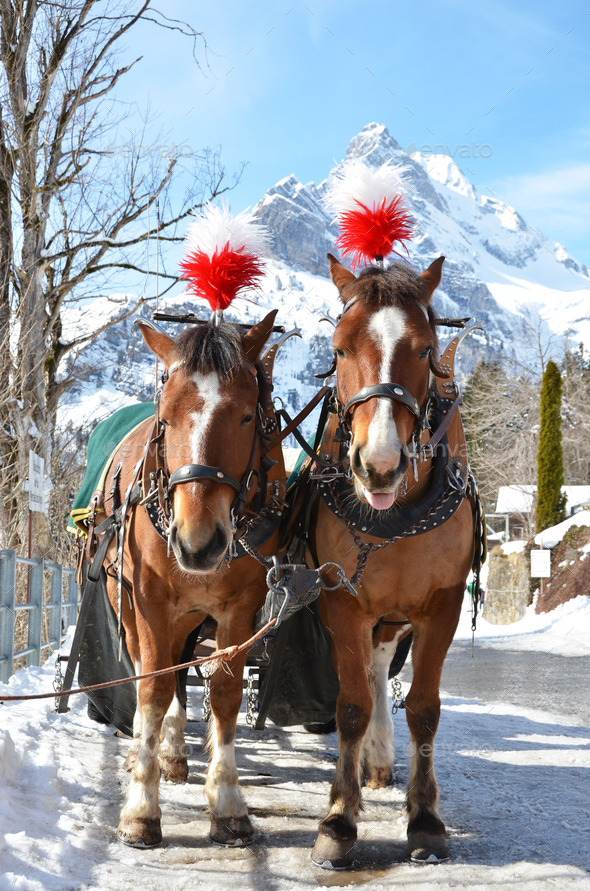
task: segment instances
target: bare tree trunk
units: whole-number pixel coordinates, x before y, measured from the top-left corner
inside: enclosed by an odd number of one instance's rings
[[[194,154],[192,169],[185,172],[192,182],[179,206],[172,208],[169,191],[180,154],[162,160],[145,151],[142,132],[126,153],[109,151],[107,135],[117,135],[118,123],[105,103],[117,83],[139,60],[120,65],[118,45],[141,19],[189,37],[195,46],[201,35],[188,25],[151,10],[151,0],[71,0],[67,3],[33,0],[0,0],[0,344],[4,355],[0,370],[0,543],[23,541],[26,500],[20,492],[28,471],[28,449],[33,449],[50,466],[60,397],[71,381],[62,374],[64,358],[118,320],[110,319],[96,331],[64,338],[64,314],[69,302],[97,297],[119,271],[136,272],[142,279],[155,273],[144,266],[143,245],[158,232],[160,246],[182,239],[176,226],[205,200],[226,190],[216,153]],[[177,276],[163,271],[159,276],[171,287]],[[132,306],[120,316],[126,318],[133,310]]]

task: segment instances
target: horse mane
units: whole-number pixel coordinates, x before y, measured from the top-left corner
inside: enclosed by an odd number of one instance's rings
[[[403,308],[419,305],[424,308],[424,284],[420,277],[409,265],[395,261],[386,269],[381,269],[377,267],[367,267],[360,272],[356,281],[363,286],[359,290],[359,297],[371,307],[397,306]],[[427,308],[429,322],[436,336],[436,330],[434,322],[435,314],[429,304]]]
[[[241,333],[238,327],[226,322],[222,322],[217,326],[210,324],[199,325],[185,329],[175,341],[175,358],[184,365],[188,373],[196,373],[205,374],[215,371],[228,378],[232,378],[248,364],[243,351]]]

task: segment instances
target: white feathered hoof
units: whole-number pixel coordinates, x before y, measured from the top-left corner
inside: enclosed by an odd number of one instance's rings
[[[186,782],[188,778],[188,765],[186,757],[169,757],[159,754],[158,757],[159,764],[163,778],[168,782],[177,784]]]
[[[162,840],[162,834],[159,818],[145,819],[133,818],[121,822],[117,831],[117,839],[125,845],[137,848],[151,848],[160,844]]]
[[[132,744],[129,750],[124,763],[124,769],[128,772],[132,771],[137,761],[139,749],[139,744]]]
[[[222,818],[212,817],[209,836],[212,841],[220,845],[237,847],[241,846],[248,845],[253,841],[254,835],[254,830],[248,815],[240,817],[236,817]]]
[[[367,787],[373,789],[384,788],[393,785],[393,773],[391,767],[386,767],[384,768],[365,768],[365,783]]]

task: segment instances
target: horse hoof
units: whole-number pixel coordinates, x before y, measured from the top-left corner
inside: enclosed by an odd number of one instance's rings
[[[124,764],[124,769],[128,772],[132,771],[136,763],[138,755],[138,748],[130,748],[126,757]]]
[[[412,833],[408,838],[408,847],[410,858],[413,862],[426,863],[437,863],[447,861],[450,857],[450,852],[446,837],[442,836],[435,836],[424,833]]]
[[[186,758],[179,757],[175,758],[171,758],[160,755],[158,757],[160,768],[165,781],[176,784],[185,783],[188,777],[188,764]]]
[[[365,783],[367,787],[373,789],[384,788],[393,785],[393,774],[391,768],[387,767],[388,768],[373,768],[367,769],[365,776]]]
[[[351,867],[353,860],[352,853],[356,839],[356,831],[345,823],[341,815],[333,815],[320,823],[320,830],[311,855],[312,862],[321,868],[332,870],[344,870]]]
[[[248,815],[241,817],[236,817],[222,818],[212,817],[209,836],[212,841],[221,845],[235,847],[249,845],[252,841],[254,837],[254,831]]]
[[[336,719],[332,718],[325,722],[320,722],[304,723],[304,728],[307,732],[320,735],[329,734],[334,732],[337,730]]]
[[[137,848],[151,848],[160,844],[162,840],[162,835],[159,818],[147,819],[142,819],[136,818],[120,824],[116,834],[119,841],[125,845]]]

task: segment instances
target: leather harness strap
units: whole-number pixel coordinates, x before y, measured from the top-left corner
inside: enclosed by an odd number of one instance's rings
[[[406,406],[409,410],[416,418],[420,418],[421,410],[418,401],[401,385],[394,383],[386,383],[372,386],[365,386],[349,399],[345,405],[342,412],[342,417],[346,418],[351,408],[357,404],[363,403],[373,398],[384,397],[397,401]]]
[[[280,414],[285,418],[289,419],[286,427],[269,443],[268,448],[269,451],[282,442],[288,435],[293,434],[297,437],[298,430],[297,429],[302,422],[313,410],[319,404],[323,398],[332,392],[332,388],[328,386],[323,386],[314,396],[310,402],[292,420],[284,409],[280,409]]]

